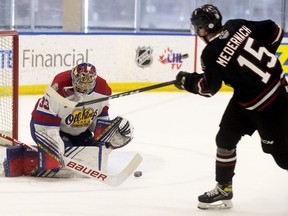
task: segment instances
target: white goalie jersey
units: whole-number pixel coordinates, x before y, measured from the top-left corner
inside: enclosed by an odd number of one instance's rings
[[[96,121],[97,118],[108,119],[109,100],[107,100],[99,103],[95,103],[88,106],[84,106],[78,107],[73,108],[67,107],[48,95],[49,94],[45,94],[42,98],[39,99],[32,113],[32,119],[33,119],[36,131],[42,131],[47,129],[45,127],[57,127],[64,132],[75,136],[87,130],[88,127],[91,132],[94,132]],[[94,89],[90,94],[86,94],[81,97],[81,95],[76,93],[71,89],[72,83],[70,75],[72,71],[68,70],[57,75],[54,79],[51,85],[55,90],[59,94],[67,99],[79,102],[87,101],[100,98],[111,95],[111,90],[105,80],[98,76],[97,75],[96,83],[97,83]]]

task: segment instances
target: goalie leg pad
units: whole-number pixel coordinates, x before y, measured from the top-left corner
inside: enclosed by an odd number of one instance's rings
[[[31,174],[36,167],[37,169],[38,161],[38,153],[30,149],[24,149],[23,154],[23,174],[26,175],[31,175]]]
[[[5,176],[8,177],[15,177],[25,175],[30,175],[32,171],[33,170],[37,167],[38,163],[38,153],[34,151],[21,146],[10,146],[12,147],[7,147],[6,152],[6,156],[7,156],[4,161],[4,166]]]
[[[62,163],[61,159],[61,155],[59,151],[59,149],[57,145],[53,139],[44,133],[38,132],[36,132],[37,143],[38,147],[38,171],[51,170],[56,171],[60,168]]]
[[[5,176],[8,177],[13,177],[22,176],[23,174],[23,149],[25,149],[21,146],[10,146],[12,147],[7,147],[6,152],[6,156],[7,156],[4,162],[4,166]]]

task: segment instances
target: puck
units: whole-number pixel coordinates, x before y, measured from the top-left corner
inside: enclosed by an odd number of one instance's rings
[[[135,171],[134,173],[134,177],[141,177],[142,176],[142,172],[140,171]]]

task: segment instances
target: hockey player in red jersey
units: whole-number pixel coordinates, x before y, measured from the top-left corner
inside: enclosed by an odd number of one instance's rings
[[[32,113],[30,127],[32,137],[38,147],[38,153],[29,151],[19,147],[15,147],[7,151],[8,166],[6,166],[6,175],[9,176],[21,175],[21,172],[14,172],[15,167],[13,163],[13,159],[18,157],[14,155],[24,155],[24,170],[22,174],[37,176],[53,176],[62,168],[61,155],[77,157],[82,160],[96,159],[94,166],[97,165],[99,170],[104,170],[107,163],[107,156],[112,149],[119,148],[129,143],[133,137],[133,127],[129,121],[121,117],[110,120],[108,111],[109,109],[109,100],[84,106],[72,108],[66,106],[56,99],[46,94],[38,100]],[[82,102],[109,96],[111,93],[111,89],[105,80],[97,74],[95,66],[89,63],[82,63],[69,70],[62,72],[56,75],[51,83],[51,87],[64,98],[77,102]],[[104,133],[103,131],[108,127],[116,124],[117,128],[113,127]],[[118,139],[113,139],[116,135]]]
[[[271,20],[257,21],[250,21],[241,19],[229,20],[222,26],[222,16],[218,8],[211,4],[207,4],[194,10],[191,17],[191,27],[206,44],[201,55],[201,61],[203,73],[191,73],[180,71],[176,77],[176,87],[206,97],[211,97],[219,91],[223,82],[227,85],[232,87],[234,91],[233,95],[222,117],[216,139],[217,150],[216,157],[216,180],[217,184],[215,188],[198,197],[200,209],[221,208],[229,208],[233,206],[231,200],[233,196],[232,185],[232,180],[236,163],[236,147],[242,136],[253,134],[256,130],[260,137],[263,151],[272,155],[278,166],[286,170],[288,169],[288,104],[287,85],[281,65],[275,54],[278,47],[283,37],[283,30]]]

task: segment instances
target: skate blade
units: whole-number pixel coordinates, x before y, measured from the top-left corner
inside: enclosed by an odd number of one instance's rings
[[[214,210],[229,209],[233,207],[232,201],[230,200],[221,200],[223,201],[219,201],[212,203],[207,203],[199,202],[198,207],[199,209],[204,210]]]

